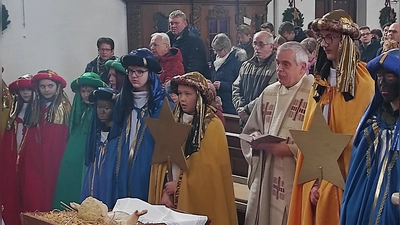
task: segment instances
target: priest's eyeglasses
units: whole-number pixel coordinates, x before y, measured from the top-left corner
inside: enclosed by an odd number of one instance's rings
[[[319,44],[321,44],[323,40],[326,44],[331,44],[333,43],[333,39],[336,38],[341,38],[341,36],[317,36],[317,40]]]
[[[135,70],[127,69],[128,74],[131,76],[134,74],[138,77],[143,77],[141,76],[145,75],[143,74],[149,70]]]

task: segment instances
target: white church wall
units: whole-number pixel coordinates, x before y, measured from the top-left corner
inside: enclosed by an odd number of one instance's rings
[[[379,19],[379,12],[384,6],[384,1],[367,1],[367,8],[366,25],[370,27],[371,29],[380,28]],[[393,0],[391,5],[394,9],[398,19],[399,17],[399,7],[400,1],[399,3],[395,3]]]
[[[282,23],[283,15],[282,15],[285,10],[289,7],[288,5],[288,1],[276,0],[272,0],[268,7],[268,21],[273,23],[275,27],[275,33],[278,34],[278,29],[281,23]],[[296,1],[296,6],[304,16],[303,29],[303,30],[307,29],[307,24],[315,19],[315,0],[308,0],[298,1],[300,0]]]
[[[7,84],[22,75],[28,73],[34,74],[41,69],[51,69],[65,78],[68,84],[66,91],[72,102],[73,96],[69,86],[72,80],[83,73],[87,63],[96,57],[97,53],[96,41],[100,36],[111,37],[115,43],[115,55],[119,56],[128,52],[127,45],[126,4],[121,0],[37,0],[33,1],[13,0],[1,0],[9,12],[10,23],[7,29],[3,32],[1,44],[2,54],[2,64],[5,69],[3,77]]]

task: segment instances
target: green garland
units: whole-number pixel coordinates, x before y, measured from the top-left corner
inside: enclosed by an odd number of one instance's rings
[[[390,6],[386,6],[380,10],[380,14],[379,19],[380,25],[381,27],[387,23],[395,23],[397,19],[396,18],[396,13],[393,8],[389,7]]]
[[[283,17],[282,22],[288,21],[292,23],[293,23],[294,26],[303,27],[304,17],[302,13],[296,8],[292,7],[289,7],[282,13]]]
[[[8,11],[5,6],[6,5],[2,4],[2,31],[4,31],[10,23],[12,21],[8,20],[9,16]]]

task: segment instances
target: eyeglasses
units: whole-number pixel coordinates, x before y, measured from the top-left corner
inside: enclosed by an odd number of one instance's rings
[[[322,41],[325,41],[326,44],[331,44],[333,43],[333,39],[336,38],[340,38],[341,36],[318,36],[317,39],[318,43],[320,43],[321,45]]]
[[[361,35],[362,37],[365,36],[372,34],[370,33],[362,33]]]
[[[218,53],[222,51],[224,49],[213,49],[214,52]]]
[[[144,73],[148,71],[149,70],[135,70],[127,69],[128,74],[131,75],[135,74],[137,77],[141,77],[145,74]]]
[[[100,51],[105,52],[109,52],[113,49],[105,49],[101,48],[97,50]]]
[[[257,42],[259,43],[255,42],[253,42],[253,47],[257,47],[256,46],[260,48],[264,48],[266,46],[272,44],[270,43]]]

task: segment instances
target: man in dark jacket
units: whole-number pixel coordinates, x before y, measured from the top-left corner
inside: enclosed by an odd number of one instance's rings
[[[175,47],[181,50],[183,58],[183,62],[185,73],[197,71],[203,75],[208,79],[210,78],[209,73],[209,69],[207,61],[207,53],[205,45],[202,39],[194,34],[193,32],[189,31],[188,27],[185,13],[180,10],[176,10],[171,12],[169,16],[169,23],[170,29],[167,33],[170,39],[170,43],[171,47]]]
[[[287,41],[295,41],[300,43],[303,40],[307,37],[303,30],[302,31],[301,27],[295,27],[291,22],[287,21],[284,21],[280,26],[278,30],[278,33]]]
[[[254,55],[254,49],[252,45],[252,39],[253,33],[250,27],[251,26],[249,26],[245,24],[242,24],[237,27],[237,38],[239,43],[238,43],[237,47],[241,48],[245,50],[247,55],[247,59],[249,59],[253,57]]]
[[[381,47],[379,41],[375,39],[372,39],[373,35],[372,35],[369,27],[367,26],[362,26],[364,27],[360,27],[360,32],[361,36],[360,40],[361,44],[360,44],[359,48],[361,55],[361,61],[368,62],[374,58],[375,58],[377,52],[380,47]]]
[[[97,74],[101,77],[102,81],[108,84],[109,84],[109,68],[106,67],[105,63],[109,60],[115,60],[116,58],[114,55],[114,43],[113,39],[106,37],[102,37],[97,40],[98,56],[90,62],[88,63],[86,67],[85,72],[93,72]]]

